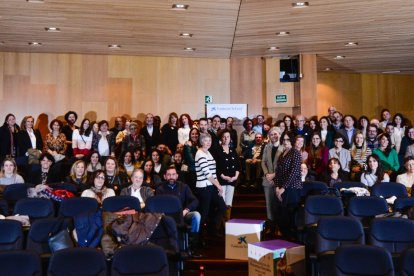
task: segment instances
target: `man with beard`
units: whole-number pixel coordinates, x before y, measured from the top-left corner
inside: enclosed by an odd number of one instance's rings
[[[234,120],[233,117],[227,117],[226,122],[227,120],[227,128],[230,132],[231,140],[231,144],[230,144],[233,149],[236,149],[238,144],[238,136],[237,132],[233,127]]]
[[[75,123],[78,117],[77,113],[74,111],[69,111],[65,114],[64,118],[67,123],[67,124],[63,126],[62,131],[62,133],[66,136],[66,140],[67,146],[66,155],[68,158],[73,157],[72,140],[73,129],[74,130],[79,128],[79,127],[75,125]]]
[[[193,194],[190,189],[188,185],[182,182],[177,180],[178,176],[175,166],[171,166],[165,171],[164,177],[166,181],[161,184],[156,190],[156,195],[172,195],[178,197],[180,201],[183,208],[183,215],[184,223],[191,226],[191,230],[189,239],[191,248],[194,248],[198,242],[198,235],[200,228],[201,214],[195,210],[199,204],[198,200]],[[193,252],[189,253],[194,257],[197,255]]]
[[[117,137],[117,136],[119,132],[124,130],[125,129],[124,125],[125,126],[126,119],[120,116],[115,118],[115,126],[109,130],[113,133],[113,137]],[[115,145],[115,154],[116,156],[120,156],[122,147],[122,144],[120,143]]]

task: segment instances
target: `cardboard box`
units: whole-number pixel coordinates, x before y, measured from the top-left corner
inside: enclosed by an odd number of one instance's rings
[[[305,266],[305,246],[298,244],[282,240],[273,240],[269,241],[259,242],[248,245],[248,264],[249,276],[279,276],[292,274],[295,275],[306,275]]]
[[[257,242],[261,240],[262,232],[264,228],[264,220],[238,219],[234,219],[227,221],[225,226],[226,230],[225,245],[225,259],[231,259],[248,260],[248,243],[253,243]]]

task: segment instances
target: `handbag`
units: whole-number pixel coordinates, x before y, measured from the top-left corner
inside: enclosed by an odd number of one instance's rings
[[[41,155],[41,151],[40,151],[37,149],[33,148],[29,148],[27,151],[28,157],[28,164],[40,164],[39,159]]]
[[[59,250],[61,250],[67,248],[72,248],[74,247],[74,243],[72,239],[68,230],[67,229],[63,229],[53,236],[50,237],[48,241],[49,247],[51,252],[53,253]]]
[[[56,153],[58,154],[54,154],[52,155],[55,161],[55,163],[56,163],[66,158],[66,156],[62,154]]]

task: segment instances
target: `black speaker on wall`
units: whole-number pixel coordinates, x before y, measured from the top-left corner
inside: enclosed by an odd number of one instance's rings
[[[294,56],[287,59],[281,59],[280,62],[280,81],[283,82],[298,82],[299,80],[299,73],[300,75],[299,68],[299,56]]]

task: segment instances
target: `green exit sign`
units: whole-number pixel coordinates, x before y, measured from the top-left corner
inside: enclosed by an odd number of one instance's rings
[[[280,95],[276,95],[275,98],[275,102],[278,103],[286,103],[287,101],[287,96],[286,94],[282,94]]]

